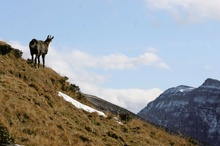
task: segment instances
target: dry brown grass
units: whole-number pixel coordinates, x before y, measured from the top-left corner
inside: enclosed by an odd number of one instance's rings
[[[157,128],[148,123],[141,121],[137,119],[133,119],[123,125],[118,124],[113,117],[115,116],[108,113],[108,118],[106,118],[99,116],[95,113],[88,113],[75,107],[58,96],[57,91],[61,91],[76,99],[80,99],[84,104],[91,105],[79,92],[75,92],[71,89],[71,85],[66,80],[66,78],[61,76],[49,68],[44,68],[36,69],[30,64],[22,58],[16,58],[12,53],[5,55],[0,55],[0,123],[7,128],[11,136],[15,139],[15,143],[31,146],[57,146],[71,145],[86,146],[100,146],[104,145],[109,146],[115,146],[128,145],[135,146],[158,145],[193,145],[188,139],[175,135],[171,135],[161,128]],[[5,43],[0,42],[0,46]]]

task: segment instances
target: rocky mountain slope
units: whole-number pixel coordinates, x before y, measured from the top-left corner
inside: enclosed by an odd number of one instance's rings
[[[184,138],[180,136],[167,133],[164,129],[156,127],[147,122],[134,118],[125,119],[121,125],[116,121],[114,117],[120,118],[110,113],[106,113],[107,117],[100,116],[96,113],[90,113],[77,108],[58,95],[59,91],[88,106],[93,106],[81,92],[77,86],[68,82],[68,77],[59,75],[49,67],[36,69],[30,62],[21,58],[22,52],[5,43],[0,41],[0,146],[3,143],[15,143],[27,146],[47,146],[51,145],[56,146],[67,146],[71,145],[88,146],[100,146],[104,145],[108,146],[112,145],[117,146],[129,146],[164,145],[197,145],[196,141],[189,138]]]
[[[202,85],[197,88],[186,86],[181,85],[167,90],[163,93],[156,99],[148,104],[145,108],[137,114],[146,120],[147,120],[156,124],[163,126],[176,132],[188,136],[195,138],[199,140],[208,144],[217,146],[220,142],[220,81],[208,78]]]
[[[140,119],[142,118],[137,115],[129,111],[128,110],[116,105],[111,103],[96,96],[87,94],[84,94],[87,99],[92,103],[95,108],[102,111],[111,113],[115,115],[125,115],[123,116],[127,115],[127,118],[135,118]]]

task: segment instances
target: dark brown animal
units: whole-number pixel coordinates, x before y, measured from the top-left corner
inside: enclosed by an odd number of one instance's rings
[[[29,44],[30,52],[30,53],[32,57],[32,61],[33,63],[34,56],[35,54],[35,61],[34,61],[35,63],[34,64],[36,68],[36,63],[38,59],[38,69],[40,65],[40,57],[42,54],[43,66],[44,69],[45,65],[45,56],[48,52],[49,44],[53,41],[51,40],[55,37],[54,36],[52,37],[49,35],[48,35],[46,40],[44,41],[39,40],[35,39],[32,39]]]

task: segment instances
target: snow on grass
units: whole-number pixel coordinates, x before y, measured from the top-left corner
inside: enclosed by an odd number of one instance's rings
[[[86,111],[91,113],[95,112],[99,114],[98,115],[102,116],[107,117],[103,112],[97,110],[90,107],[79,102],[75,100],[69,96],[61,92],[58,92],[58,95],[62,97],[63,97],[63,99],[67,101],[68,102],[69,102],[75,106],[76,107],[80,109],[82,109]]]

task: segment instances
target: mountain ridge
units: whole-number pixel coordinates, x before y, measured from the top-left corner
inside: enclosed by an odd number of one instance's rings
[[[178,133],[195,138],[196,139],[205,143],[217,146],[220,142],[220,137],[219,139],[220,131],[218,130],[220,127],[220,107],[219,109],[220,101],[220,81],[214,79],[208,78],[202,85],[196,88],[188,86],[179,86],[170,88],[165,91],[157,98],[153,101],[149,103],[149,104],[137,114],[146,120],[154,123],[172,130]]]
[[[142,118],[130,111],[126,109],[116,105],[100,98],[96,96],[88,94],[84,94],[87,99],[93,104],[93,106],[99,110],[106,112],[109,112],[115,115],[126,114],[130,117],[133,118],[137,118],[143,120]]]

